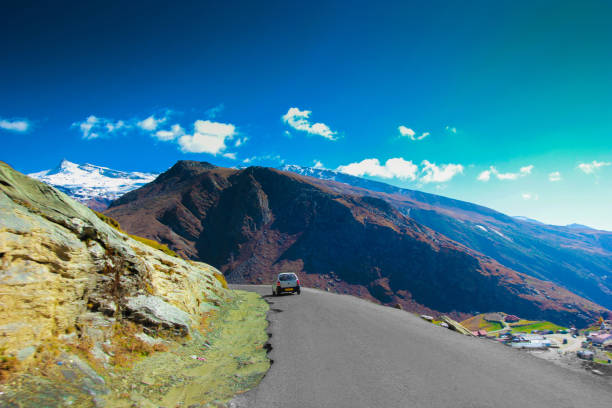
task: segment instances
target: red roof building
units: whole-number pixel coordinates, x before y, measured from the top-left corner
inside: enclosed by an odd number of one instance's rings
[[[514,315],[506,315],[504,319],[505,322],[517,322],[521,319],[520,318]]]

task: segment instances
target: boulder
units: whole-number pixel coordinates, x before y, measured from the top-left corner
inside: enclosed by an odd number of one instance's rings
[[[162,327],[166,329],[174,329],[186,335],[189,331],[190,316],[182,310],[166,302],[159,297],[155,296],[139,295],[139,296],[128,298],[125,308],[126,315],[131,319],[149,327]]]

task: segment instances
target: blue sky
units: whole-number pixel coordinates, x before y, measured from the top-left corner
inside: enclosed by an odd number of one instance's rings
[[[0,38],[3,59],[0,65],[0,158],[25,173],[51,168],[63,158],[124,170],[163,171],[179,159],[201,160],[224,166],[300,164],[322,166],[485,205],[512,215],[523,215],[554,224],[582,223],[612,231],[612,50],[612,3],[606,1],[330,2],[154,2],[57,2],[44,5],[19,1],[4,9]]]

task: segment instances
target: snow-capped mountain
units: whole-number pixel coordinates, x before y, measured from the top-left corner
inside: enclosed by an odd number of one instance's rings
[[[114,200],[126,193],[142,186],[154,180],[159,174],[136,172],[124,172],[90,164],[76,164],[64,159],[58,166],[52,169],[29,174],[31,177],[53,186],[79,201],[97,210],[103,210]]]
[[[393,186],[385,183],[354,176],[337,171],[321,168],[310,167],[288,164],[279,168],[280,170],[293,172],[304,176],[308,176],[324,180],[330,180],[339,182],[371,190],[394,194],[404,194],[407,192],[413,192],[415,191]]]

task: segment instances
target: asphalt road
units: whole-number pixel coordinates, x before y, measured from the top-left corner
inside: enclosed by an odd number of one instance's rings
[[[545,407],[549,408],[572,407],[612,407],[612,384],[609,379],[587,372],[572,371],[530,355],[483,339],[470,338],[430,324],[407,312],[377,305],[357,298],[304,288],[302,294],[272,297],[270,286],[233,286],[238,289],[254,291],[264,296],[271,306],[269,314],[272,350],[269,355],[274,364],[258,387],[234,399],[234,406],[247,408],[372,407],[480,407]]]

